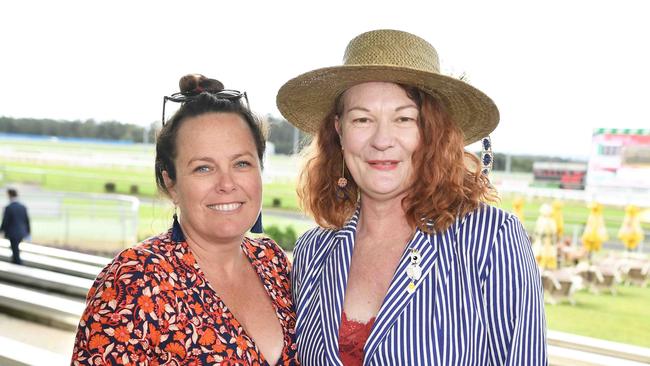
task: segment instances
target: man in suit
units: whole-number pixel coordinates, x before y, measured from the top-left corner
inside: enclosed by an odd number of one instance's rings
[[[16,189],[8,189],[7,192],[10,203],[5,208],[1,225],[0,230],[4,232],[6,237],[10,242],[12,253],[12,262],[16,264],[22,264],[19,252],[19,245],[22,240],[30,235],[30,223],[26,207],[17,201],[18,195]]]

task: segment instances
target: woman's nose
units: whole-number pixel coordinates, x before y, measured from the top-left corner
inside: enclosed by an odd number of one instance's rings
[[[395,136],[395,131],[389,121],[379,121],[376,125],[374,133],[372,137],[372,146],[379,150],[385,150],[393,146],[394,146]]]
[[[219,175],[216,185],[216,189],[220,192],[224,193],[228,193],[234,190],[235,190],[236,186],[235,182],[231,173],[229,172],[224,172]]]

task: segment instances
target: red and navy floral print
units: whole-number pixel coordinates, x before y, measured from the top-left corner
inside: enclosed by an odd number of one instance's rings
[[[101,365],[105,364],[132,365],[268,365],[258,349],[241,325],[206,280],[186,242],[172,242],[170,232],[151,238],[130,249],[124,250],[99,274],[87,297],[87,307],[80,321],[72,358],[72,365]],[[284,333],[284,347],[278,365],[298,365],[295,341],[295,320],[288,269],[290,265],[283,251],[270,239],[245,239],[241,246],[259,276],[272,302]]]

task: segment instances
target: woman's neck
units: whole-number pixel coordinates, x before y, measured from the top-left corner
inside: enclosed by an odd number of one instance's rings
[[[357,229],[357,237],[380,238],[410,237],[415,229],[408,223],[405,212],[402,205],[402,197],[398,197],[387,201],[381,201],[365,198],[361,198],[361,212]]]
[[[241,267],[242,259],[245,259],[241,246],[244,236],[232,239],[227,242],[213,242],[204,239],[197,235],[190,233],[186,236],[186,241],[192,253],[204,272],[207,270],[212,271],[217,271],[221,275],[228,277],[235,275],[241,271]]]

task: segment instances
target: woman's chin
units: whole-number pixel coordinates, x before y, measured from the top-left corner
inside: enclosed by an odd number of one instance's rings
[[[384,201],[388,201],[394,199],[401,199],[406,191],[402,187],[396,186],[377,186],[375,187],[370,187],[366,190],[362,190],[362,197],[366,196],[374,200]]]

